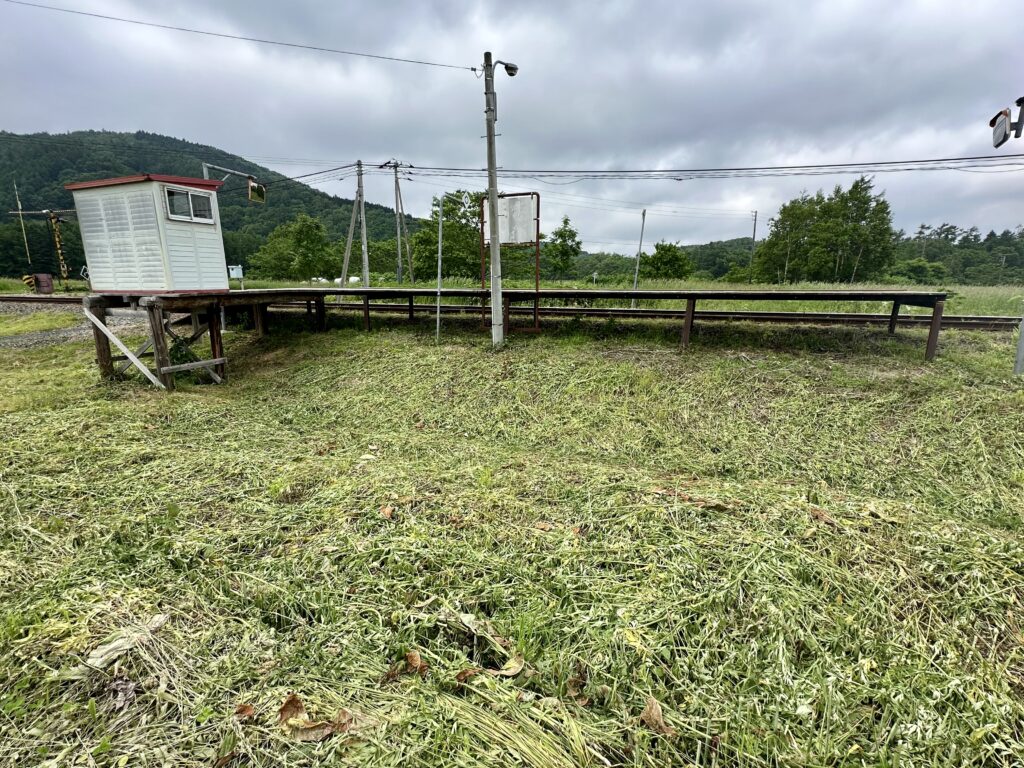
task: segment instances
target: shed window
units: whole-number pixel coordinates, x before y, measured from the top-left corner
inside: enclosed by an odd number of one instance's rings
[[[171,219],[209,223],[213,223],[213,217],[211,196],[207,194],[180,189],[166,188],[168,214]]]

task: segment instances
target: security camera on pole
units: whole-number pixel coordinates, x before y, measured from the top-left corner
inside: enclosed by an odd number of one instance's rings
[[[993,130],[993,145],[996,149],[1010,139],[1010,132],[1013,131],[1013,138],[1020,138],[1024,132],[1024,97],[1019,97],[1014,104],[1019,108],[1018,117],[1014,123],[1011,118],[1011,112],[1009,108],[1005,108],[996,113],[994,117],[989,121],[989,125]],[[1024,374],[1024,319],[1022,319],[1019,334],[1014,371],[1016,375]]]
[[[492,342],[495,347],[501,346],[504,341],[503,308],[501,279],[500,236],[498,216],[498,199],[495,140],[495,125],[497,118],[496,94],[494,90],[494,63],[502,64],[508,76],[513,77],[518,73],[518,67],[514,64],[500,61],[492,63],[492,54],[485,51],[483,67],[485,94],[485,107],[488,175],[488,201],[490,241],[491,314]]]

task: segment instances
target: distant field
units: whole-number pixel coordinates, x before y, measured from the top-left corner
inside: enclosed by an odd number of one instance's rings
[[[1013,335],[944,331],[937,363],[921,362],[922,333],[702,324],[688,354],[676,351],[676,327],[602,322],[551,323],[542,336],[518,334],[497,354],[474,323],[445,320],[442,344],[433,344],[433,327],[377,320],[371,334],[332,314],[330,333],[313,335],[282,317],[263,341],[237,330],[226,335],[230,380],[222,387],[188,384],[167,396],[135,380],[101,385],[87,343],[3,352],[0,393],[0,765],[225,766],[664,766],[1013,765],[1024,755],[1024,381],[1010,377]],[[1008,311],[1011,289],[971,296],[991,312]],[[292,692],[304,703],[307,720],[292,705],[281,724],[279,710]]]

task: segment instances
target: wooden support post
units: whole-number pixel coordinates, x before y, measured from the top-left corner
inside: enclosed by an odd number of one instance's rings
[[[693,325],[696,303],[696,298],[687,298],[686,308],[681,336],[680,345],[682,349],[686,349],[689,345]]]
[[[307,322],[312,326],[314,325],[313,316],[313,311],[312,302],[307,300],[305,303],[306,305],[306,312]]]
[[[115,374],[111,352],[110,342],[106,335],[97,327],[93,325],[93,334],[96,351],[96,359],[100,372],[101,377],[105,379],[115,379]],[[105,327],[106,313],[106,306],[103,300],[97,297],[86,297],[83,301],[85,308],[90,311]]]
[[[370,303],[369,294],[363,296],[363,326],[364,330],[369,331],[370,329]]]
[[[157,377],[167,390],[173,390],[175,386],[173,373],[162,370],[171,365],[169,350],[164,323],[164,316],[162,307],[156,303],[152,303],[146,306],[149,321],[151,338],[153,339],[154,359]]]
[[[324,298],[318,298],[314,300],[315,316],[315,330],[318,332],[326,331],[326,311]]]
[[[896,330],[901,305],[899,301],[895,301],[891,312],[888,327],[888,335],[894,335]]]
[[[191,318],[192,330],[193,334],[197,333],[201,325],[200,317],[198,311],[191,311]]]
[[[926,361],[933,361],[937,351],[938,339],[944,307],[944,300],[937,300],[934,306],[930,325],[925,357]]]
[[[224,357],[221,325],[219,308],[215,303],[208,308],[208,319],[211,353],[212,358],[219,359]],[[225,376],[225,366],[223,362],[219,362],[214,368],[214,371],[222,380]]]
[[[415,310],[414,297],[410,296],[408,300],[408,317],[410,321],[414,320],[414,314]]]

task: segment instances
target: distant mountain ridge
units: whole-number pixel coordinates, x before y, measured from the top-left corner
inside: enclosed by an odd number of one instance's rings
[[[203,161],[249,173],[270,184],[267,205],[249,204],[243,191],[244,180],[235,178],[229,179],[221,190],[220,207],[223,230],[264,237],[277,226],[303,212],[322,219],[332,237],[341,238],[347,232],[353,201],[322,192],[239,156],[214,147],[143,131],[128,133],[89,130],[60,134],[17,134],[0,131],[0,221],[9,222],[6,212],[16,207],[12,180],[17,181],[24,209],[73,208],[72,196],[62,188],[68,182],[130,175],[141,172],[161,173],[188,176],[201,176]],[[393,237],[395,225],[393,208],[366,203],[368,239],[375,240]]]

